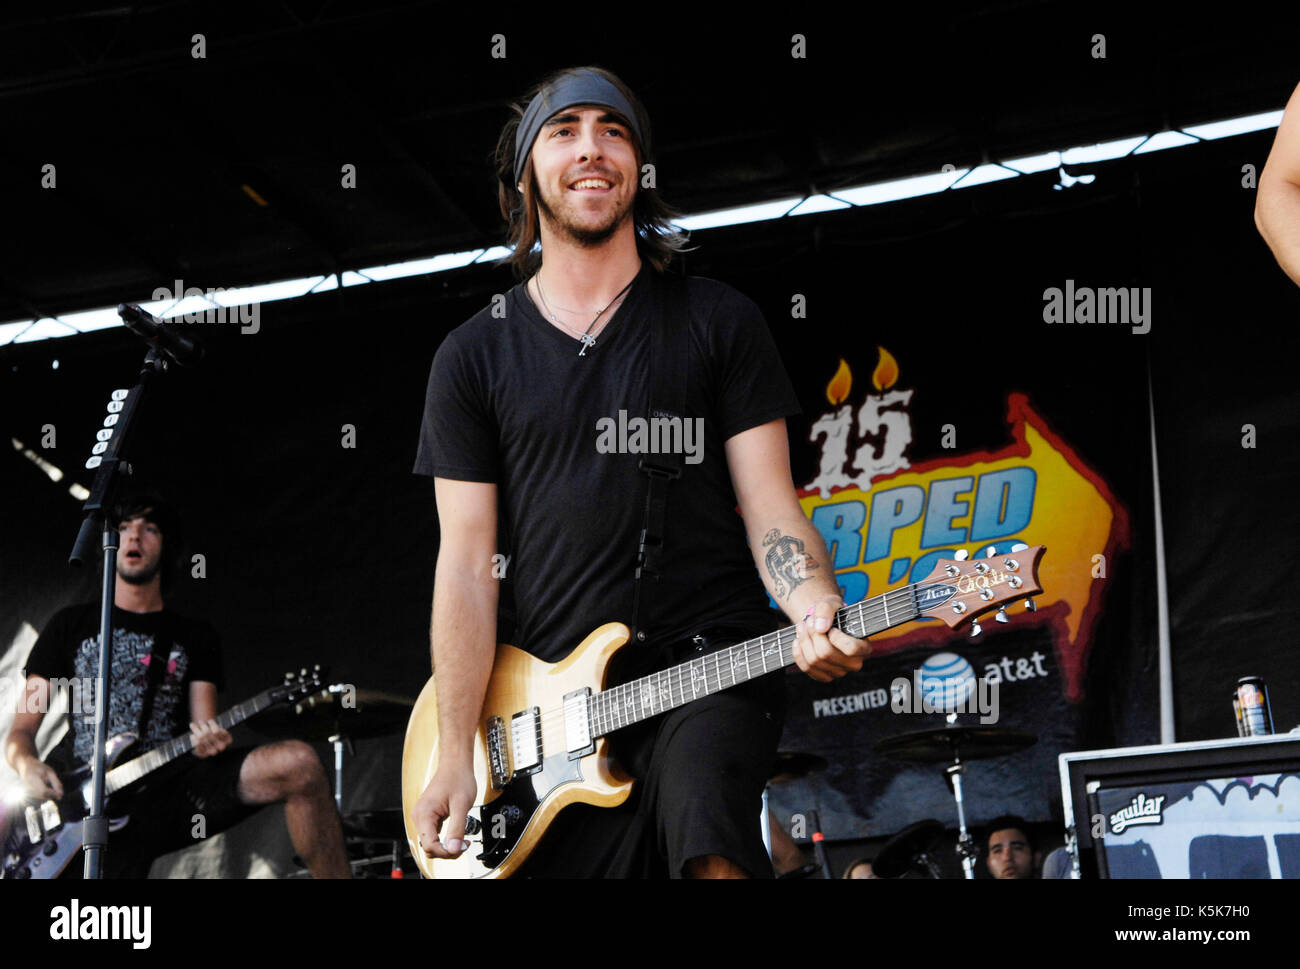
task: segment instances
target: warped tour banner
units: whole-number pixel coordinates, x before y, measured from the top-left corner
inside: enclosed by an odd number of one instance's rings
[[[1104,562],[1128,545],[1128,517],[1107,486],[1037,414],[1024,394],[1010,394],[1007,403],[1008,432],[1014,443],[994,451],[977,451],[911,465],[904,455],[912,439],[907,407],[916,391],[893,389],[899,370],[892,354],[880,347],[880,360],[871,379],[877,392],[867,394],[857,409],[845,403],[852,385],[851,370],[844,361],[827,388],[827,397],[837,406],[812,422],[810,435],[821,447],[818,476],[800,489],[804,510],[826,539],[847,604],[929,576],[941,558],[951,558],[958,549],[1009,551],[1014,543],[1045,544],[1052,552],[1039,569],[1046,594],[1039,598],[1040,620],[1053,622],[1062,632],[1058,647],[1067,698],[1078,701],[1082,689],[1083,655],[1100,607]],[[918,631],[898,627],[875,636],[876,655],[931,641],[939,629]],[[994,667],[986,675],[996,683],[1004,679]],[[856,456],[849,461],[848,445],[856,440]]]
[[[774,788],[774,800],[787,814],[818,805],[827,838],[887,835],[922,817],[935,817],[955,828],[955,806],[938,765],[893,761],[873,749],[882,739],[945,725],[945,710],[956,710],[959,724],[1010,727],[1035,733],[1039,741],[1028,751],[970,764],[965,777],[968,823],[976,824],[1006,810],[1040,821],[1060,814],[1055,785],[1055,755],[1076,747],[1090,649],[1112,585],[1108,571],[1131,543],[1129,512],[1106,480],[1051,423],[1025,391],[1001,392],[1002,427],[971,446],[957,447],[957,425],[938,425],[938,445],[918,461],[913,411],[932,389],[921,375],[905,381],[899,359],[885,346],[868,346],[841,361],[824,382],[824,407],[791,422],[791,437],[806,437],[816,475],[795,480],[803,509],[825,540],[847,605],[927,578],[940,562],[964,550],[973,558],[1010,551],[1019,544],[1047,546],[1037,572],[1043,591],[1030,612],[1023,601],[1010,604],[1000,619],[991,612],[980,618],[980,636],[928,617],[873,636],[873,652],[860,672],[825,685],[791,674],[784,748],[816,753],[831,762],[826,775]]]

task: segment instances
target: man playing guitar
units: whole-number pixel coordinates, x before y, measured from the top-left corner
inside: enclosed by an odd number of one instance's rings
[[[217,724],[217,695],[222,676],[217,634],[210,624],[187,619],[165,608],[162,591],[180,557],[180,523],[175,511],[155,493],[140,493],[114,509],[120,535],[113,617],[113,645],[108,734],[136,733],[143,753],[182,732],[187,712],[197,760],[189,759],[179,775],[156,783],[145,796],[133,801],[128,825],[110,835],[103,868],[106,877],[145,877],[155,857],[194,844],[196,840],[231,826],[265,805],[282,802],[291,839],[300,858],[315,877],[350,877],[339,820],[321,762],[312,747],[299,741],[285,741],[247,750],[227,750],[232,736]],[[51,683],[91,682],[98,668],[99,610],[97,603],[63,609],[50,620],[27,660],[24,702],[16,714],[4,750],[32,798],[57,799],[65,795],[59,770],[40,759],[35,739],[51,700]],[[94,702],[71,704],[68,733],[54,755],[65,769],[89,761],[94,741]],[[93,697],[93,685],[83,696]]]
[[[535,89],[503,132],[497,155],[500,202],[520,284],[445,337],[432,364],[415,472],[434,477],[440,531],[431,632],[441,750],[437,768],[412,812],[420,846],[429,858],[456,858],[465,850],[465,819],[478,794],[472,748],[498,639],[501,568],[513,584],[517,645],[540,659],[559,661],[596,625],[632,614],[637,545],[646,493],[634,436],[613,449],[598,432],[643,411],[649,393],[650,323],[664,307],[668,262],[684,244],[654,186],[649,118],[635,96],[618,78],[595,67],[558,71]],[[763,587],[799,626],[794,658],[802,671],[822,683],[859,669],[871,647],[830,624],[842,601],[822,536],[801,510],[792,482],[785,419],[800,407],[756,304],[723,283],[688,277],[690,356],[684,421],[703,429],[680,478],[669,483],[661,579],[645,592],[644,639],[628,643],[618,657],[620,682],[777,627]],[[772,877],[760,837],[760,797],[781,735],[784,699],[782,677],[768,675],[645,721],[614,736],[617,759],[639,782],[627,803],[609,809],[576,804],[564,810],[520,873],[533,876]]]

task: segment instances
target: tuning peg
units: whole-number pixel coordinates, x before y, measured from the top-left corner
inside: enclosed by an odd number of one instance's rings
[[[1006,607],[1004,604],[998,611],[995,616],[996,621],[1000,623],[1005,623],[1009,621],[1009,618],[1006,613]]]
[[[1032,597],[1025,600],[1026,611],[1033,612],[1037,612],[1037,607]]]
[[[968,559],[969,553],[964,549],[959,549],[954,554],[953,558],[958,561],[964,561]]]
[[[972,621],[971,638],[977,637],[981,634],[982,628],[978,621]]]
[[[994,557],[997,553],[996,546],[990,544],[985,550],[985,557],[990,558]]]
[[[1013,552],[1019,552],[1027,549],[1029,547],[1023,543],[1016,543],[1012,545],[1011,550]]]

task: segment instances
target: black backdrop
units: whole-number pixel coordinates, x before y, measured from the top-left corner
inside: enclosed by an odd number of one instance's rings
[[[698,233],[685,270],[730,281],[761,304],[809,416],[826,411],[825,382],[845,355],[864,379],[880,343],[900,358],[904,385],[919,387],[912,410],[914,463],[939,456],[940,427],[954,421],[973,449],[1007,445],[1006,395],[1022,391],[1113,491],[1130,516],[1130,549],[1113,561],[1103,614],[1093,633],[1082,702],[1054,701],[1042,742],[1029,754],[984,764],[970,789],[976,822],[1013,806],[1041,821],[1060,815],[1054,756],[1062,750],[1157,741],[1154,554],[1147,418],[1147,371],[1153,373],[1172,619],[1178,740],[1232,734],[1228,687],[1245,672],[1268,678],[1280,730],[1300,722],[1300,676],[1292,659],[1283,583],[1294,566],[1300,438],[1295,381],[1297,292],[1274,263],[1251,223],[1254,193],[1240,184],[1242,164],[1262,165],[1272,132],[1096,165],[1096,183],[1054,192],[1054,172],[903,203]],[[410,475],[429,361],[443,336],[512,282],[505,270],[480,267],[263,305],[260,333],[244,335],[233,325],[199,327],[211,350],[205,367],[169,376],[149,401],[133,448],[138,469],[184,502],[190,552],[206,556],[206,579],[182,578],[170,602],[216,621],[228,653],[227,704],[262,688],[282,671],[310,661],[330,664],[332,680],[415,696],[428,673],[427,626],[438,535],[431,482]],[[143,351],[127,333],[114,330],[0,350],[0,415],[5,431],[88,486],[84,463],[111,388],[130,386]],[[80,521],[79,503],[15,450],[0,449],[0,491],[5,497],[0,583],[0,646],[14,643],[25,623],[39,629],[60,606],[94,595],[95,576],[70,572],[64,562]],[[793,678],[789,743],[821,750],[832,762],[828,777],[792,786],[777,798],[781,813],[822,807],[832,838],[879,836],[926,815],[953,820],[938,773],[915,772],[883,799],[889,768],[869,753],[875,735],[824,734],[798,710],[811,685]],[[1042,321],[1043,290],[1069,279],[1096,286],[1151,286],[1153,330],[1139,337],[1125,327],[1049,326]],[[397,806],[398,738],[361,745],[354,761],[348,808]],[[791,423],[796,483],[817,473],[806,425]],[[1041,627],[1002,630],[996,650],[1051,648]],[[791,294],[807,295],[808,319],[790,319]],[[42,426],[55,425],[58,447],[41,451]],[[1256,426],[1257,447],[1240,446],[1246,423]],[[355,426],[356,448],[341,447],[344,424]],[[599,496],[578,499],[587,514],[600,514]]]

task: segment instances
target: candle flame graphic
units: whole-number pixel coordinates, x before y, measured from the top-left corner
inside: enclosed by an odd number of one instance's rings
[[[898,365],[894,357],[883,346],[878,346],[878,362],[872,376],[872,382],[877,391],[885,391],[894,385],[898,379],[900,372]]]
[[[848,397],[852,384],[851,372],[845,360],[841,357],[836,373],[827,385],[826,395],[832,406],[838,405]]]

